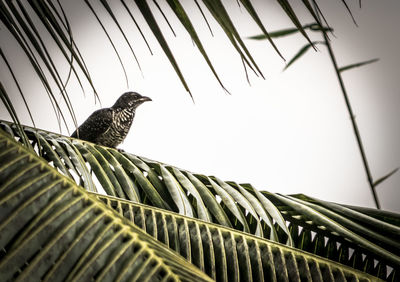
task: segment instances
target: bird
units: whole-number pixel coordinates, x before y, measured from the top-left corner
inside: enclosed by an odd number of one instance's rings
[[[115,148],[125,140],[133,121],[137,107],[147,101],[152,101],[149,97],[143,96],[136,92],[126,92],[120,96],[112,107],[99,109],[94,112],[75,130],[71,136],[72,137],[109,147]]]

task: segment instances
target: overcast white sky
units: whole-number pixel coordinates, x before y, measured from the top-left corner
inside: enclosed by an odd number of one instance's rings
[[[221,32],[209,17],[214,33],[212,37],[198,12],[194,9],[195,22],[203,43],[230,95],[223,91],[188,36],[172,16],[170,19],[177,34],[176,39],[165,24],[167,38],[194,96],[195,104],[184,89],[162,51],[152,37],[148,36],[155,55],[151,56],[134,27],[130,29],[133,46],[142,66],[143,78],[126,47],[120,49],[130,80],[128,89],[117,59],[96,21],[80,1],[66,1],[67,11],[73,14],[72,26],[76,40],[86,60],[105,107],[111,106],[122,93],[129,89],[153,98],[153,102],[146,103],[138,109],[134,124],[128,137],[120,147],[130,152],[199,173],[217,176],[221,179],[252,183],[257,189],[286,194],[302,193],[322,199],[341,203],[373,207],[373,203],[346,107],[326,49],[321,44],[318,52],[311,52],[283,73],[284,63],[266,41],[245,41],[267,79],[250,76],[251,86],[247,83],[240,59]],[[380,57],[377,63],[344,73],[345,82],[358,123],[373,176],[377,179],[400,165],[400,81],[398,72],[400,43],[398,34],[400,2],[396,0],[380,1],[364,0],[361,11],[356,0],[349,3],[359,26],[355,26],[340,1],[320,1],[328,21],[336,31],[332,44],[340,66]],[[57,131],[58,125],[40,86],[28,66],[21,70],[24,90],[31,92],[30,101],[38,103],[32,108],[38,128]],[[377,187],[379,198],[384,209],[400,212],[400,174],[398,173]],[[254,1],[268,30],[273,30],[291,27],[290,22],[273,1]],[[86,99],[72,82],[70,90],[79,123],[83,122],[98,107],[88,89]],[[251,23],[245,10],[237,7],[236,1],[224,1],[234,14],[233,19],[243,37],[259,34],[257,27]],[[286,59],[290,59],[307,41],[300,36],[296,35],[275,41]],[[3,29],[1,33],[1,45],[16,67],[27,64]],[[2,66],[0,78],[10,92],[14,91],[8,75]],[[115,40],[121,39],[108,18],[104,18]],[[10,120],[2,107],[0,118]],[[303,24],[310,23],[311,19],[302,17]],[[314,32],[312,37],[318,41],[322,38]],[[125,13],[116,11],[124,22]],[[22,121],[31,124],[26,116]]]

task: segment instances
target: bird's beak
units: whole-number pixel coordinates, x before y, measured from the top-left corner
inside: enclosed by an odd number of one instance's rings
[[[148,97],[144,96],[142,96],[139,101],[142,103],[148,101],[152,101],[152,99]]]

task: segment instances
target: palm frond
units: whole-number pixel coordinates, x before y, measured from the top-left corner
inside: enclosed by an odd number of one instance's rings
[[[263,280],[308,280],[331,281],[338,279],[342,281],[377,281],[375,277],[320,257],[254,236],[159,209],[114,198],[90,194],[54,169],[32,151],[15,142],[10,135],[0,129],[0,210],[0,245],[1,249],[0,264],[0,279],[5,280],[42,280],[46,281],[63,280],[119,280],[140,281],[144,280],[191,281],[212,281],[207,273],[216,281]],[[184,258],[167,249],[167,246],[181,254]],[[108,206],[104,205],[96,196],[105,202]],[[160,244],[160,240],[168,245]],[[124,219],[119,213],[130,220]]]
[[[88,281],[96,279],[111,281],[121,279],[130,281],[148,279],[152,280],[185,281],[212,281],[209,277],[193,265],[158,242],[139,228],[108,208],[95,197],[55,170],[33,152],[21,146],[2,130],[0,130],[0,208],[1,212],[0,217],[0,281],[18,280],[43,281],[54,281],[75,280]]]
[[[84,183],[85,174],[80,172],[82,168],[93,171],[93,176],[108,194],[176,212],[186,216],[193,217],[286,244],[330,259],[386,279],[383,269],[389,267],[395,271],[390,274],[395,277],[400,265],[400,250],[398,232],[400,226],[399,222],[393,221],[385,222],[380,218],[366,216],[362,218],[356,209],[343,207],[339,205],[332,206],[312,198],[283,196],[265,191],[260,192],[250,185],[223,181],[216,177],[196,174],[171,166],[127,153],[121,153],[116,150],[51,133],[26,127],[26,131],[37,152],[42,152],[43,157],[62,172],[68,170],[77,183]],[[70,160],[78,157],[68,157],[69,151],[64,149],[64,155],[57,154],[66,144],[71,144],[78,150],[71,152],[81,156],[85,163],[80,167]],[[1,126],[18,138],[18,132],[12,124],[1,122]],[[57,147],[51,148],[38,142],[39,136],[51,143],[58,142]],[[129,193],[138,195],[133,198]],[[377,227],[384,225],[386,229]],[[372,226],[369,222],[375,222]],[[65,156],[68,160],[64,161]]]
[[[184,216],[160,209],[104,195],[94,194],[111,208],[140,227],[147,233],[162,242],[194,264],[216,281],[240,281],[244,280],[255,281],[284,281],[288,280],[329,281],[339,280],[348,281],[355,279],[375,280],[376,278],[367,275],[363,277],[360,272],[355,270],[311,254],[229,228]]]
[[[0,19],[5,28],[15,40],[15,45],[22,49],[42,84],[50,100],[57,115],[61,114],[62,121],[68,130],[67,117],[57,99],[56,89],[59,92],[76,127],[76,119],[66,86],[68,82],[64,82],[55,63],[61,56],[65,65],[69,67],[68,81],[73,73],[83,90],[85,82],[91,86],[97,98],[95,83],[92,79],[88,68],[81,54],[82,53],[75,39],[75,34],[80,31],[71,29],[69,11],[64,10],[62,1],[22,1],[2,1],[0,7]],[[134,57],[135,61],[140,68],[132,40],[137,34],[128,32],[123,20],[117,17],[115,10],[122,9],[128,13],[128,18],[138,29],[140,36],[145,42],[151,53],[151,48],[142,31],[145,27],[149,27],[174,69],[186,90],[190,93],[190,89],[165,36],[160,28],[160,20],[154,16],[154,9],[161,9],[162,14],[168,14],[164,5],[149,5],[148,1],[138,0],[130,6],[124,1],[112,3],[102,1],[97,5],[104,8],[101,15],[90,0],[84,1],[88,16],[94,16],[110,41],[122,66],[127,83],[129,74],[126,72],[123,60],[119,54],[119,47],[113,41],[107,31],[107,27],[103,24],[102,16],[109,16],[117,27]],[[216,1],[203,0],[201,4],[195,0],[195,4],[205,19],[204,8],[212,15],[218,27],[222,29],[239,55],[240,59],[256,74],[263,77],[261,71],[231,19],[230,12],[220,0]],[[176,17],[195,43],[211,71],[222,87],[225,88],[195,30],[196,23],[192,23],[194,16],[186,11],[193,11],[183,7],[188,4],[178,0],[166,0],[168,6]],[[257,11],[249,0],[240,0],[250,15],[249,19],[257,24],[280,56],[280,52],[271,39],[270,33],[265,29],[263,21],[265,11]],[[296,28],[311,42],[307,35],[306,30],[301,24],[296,12],[286,0],[276,0],[285,12]],[[51,52],[46,42],[50,40],[55,45],[58,52]],[[308,1],[303,0],[308,12],[315,18],[314,13]],[[145,19],[146,26],[135,20],[139,15]]]

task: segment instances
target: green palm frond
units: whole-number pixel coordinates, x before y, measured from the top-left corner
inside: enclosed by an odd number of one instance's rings
[[[356,209],[328,203],[302,196],[284,196],[264,191],[260,192],[250,185],[223,181],[215,177],[196,174],[161,163],[126,153],[48,132],[25,127],[25,131],[37,152],[41,152],[42,156],[66,176],[72,175],[77,183],[86,184],[84,179],[93,169],[93,177],[98,179],[98,190],[102,188],[110,195],[168,210],[218,224],[301,249],[383,278],[390,274],[396,278],[400,266],[399,221],[393,220],[386,222],[379,218],[366,214],[362,214]],[[18,132],[15,126],[9,123],[1,122],[1,127],[18,139]],[[69,144],[77,150],[59,150]],[[84,163],[78,162],[76,166],[71,159],[82,159]],[[46,142],[58,145],[53,147],[45,146]],[[65,154],[58,154],[58,150]]]
[[[317,256],[238,231],[218,225],[191,218],[160,209],[108,196],[94,194],[110,207],[143,229],[144,231],[173,249],[217,281],[287,281],[311,280],[322,281],[336,281],[340,280],[347,281],[354,279],[365,280],[376,279],[369,276],[363,277],[360,272]]]
[[[72,30],[70,22],[71,12],[64,8],[65,3],[61,1],[19,1],[0,1],[0,19],[3,26],[15,40],[15,46],[23,51],[51,101],[54,110],[68,130],[68,125],[62,104],[56,99],[59,93],[62,98],[63,102],[76,127],[77,123],[67,88],[68,82],[73,75],[83,90],[85,85],[89,84],[97,97],[95,83],[91,78],[89,68],[74,37],[80,30]],[[120,62],[128,85],[128,75],[125,69],[126,62],[121,57],[119,53],[120,46],[114,42],[108,31],[110,27],[105,24],[105,17],[111,17],[111,25],[115,25],[125,41],[121,45],[127,44],[134,59],[133,63],[140,68],[139,59],[135,53],[135,38],[143,40],[151,51],[148,41],[149,34],[145,34],[143,30],[148,28],[161,47],[186,90],[190,93],[190,89],[170,47],[170,40],[164,34],[160,27],[163,23],[156,15],[159,9],[163,14],[176,18],[175,24],[183,27],[198,48],[205,61],[221,86],[225,89],[209,56],[197,33],[196,28],[202,24],[194,21],[198,9],[209,25],[206,16],[212,15],[213,23],[224,32],[238,56],[256,75],[263,76],[261,71],[238,31],[232,18],[231,13],[220,0],[205,0],[192,3],[176,0],[166,0],[161,3],[144,0],[107,2],[103,1],[94,2],[88,0],[77,2],[86,13],[87,17],[94,17],[110,42]],[[271,34],[266,29],[263,22],[267,18],[264,11],[257,10],[249,0],[239,1],[245,8],[249,15],[249,21],[254,21],[279,55],[282,56],[272,40]],[[303,26],[298,16],[287,0],[275,0],[279,5],[298,31],[312,44],[306,32],[311,26]],[[318,22],[309,0],[302,0],[307,12]],[[68,79],[64,80],[60,72],[60,61],[69,69]],[[116,10],[123,11],[127,14],[128,23],[117,16]],[[54,49],[50,50],[48,41],[55,45]],[[9,108],[9,112],[16,116],[16,112]],[[137,28],[132,31],[130,23]],[[144,22],[137,20],[143,18]]]
[[[267,195],[281,210],[285,219],[290,223],[289,227],[295,246],[308,251],[353,267],[383,278],[390,274],[391,267],[395,270],[392,275],[397,276],[400,268],[399,262],[400,254],[399,243],[400,225],[398,221],[382,220],[360,212],[355,208],[349,208],[333,203],[329,203],[302,195],[290,196],[283,196],[265,192],[261,192]]]
[[[11,136],[0,130],[0,195],[0,235],[1,254],[0,259],[0,277],[2,281],[11,280],[38,280],[51,281],[70,280],[145,281],[212,281],[207,274],[218,281],[237,281],[241,280],[256,281],[270,280],[275,281],[300,280],[335,281],[377,281],[374,277],[367,274],[314,255],[228,228],[187,217],[163,210],[110,197],[90,194],[51,167],[33,151],[25,148],[13,140]],[[158,242],[163,242],[172,249],[181,254],[186,260]],[[112,209],[129,219],[133,224],[116,213]],[[141,231],[139,226],[158,241]],[[107,207],[96,198],[97,196],[109,206]]]
[[[4,131],[0,129],[0,235],[0,281],[62,281],[69,280],[90,281],[96,279],[104,281],[162,280],[173,281],[213,281],[192,264],[176,254],[113,211],[83,189],[48,165],[44,160],[36,156],[34,152],[23,147],[8,136]]]
[[[100,187],[109,195],[174,211],[188,216],[195,217],[244,231],[281,242],[291,244],[291,239],[285,222],[279,211],[260,193],[254,196],[227,183],[214,177],[199,175],[164,164],[126,153],[121,153],[116,150],[76,139],[68,138],[61,135],[24,126],[25,131],[36,151],[61,172],[67,172],[66,176],[72,176],[76,183],[81,185],[90,191],[97,191]],[[18,139],[19,134],[14,125],[6,122],[0,122],[1,126]],[[279,238],[273,221],[284,232]],[[97,180],[99,184],[97,189],[93,183]],[[46,144],[58,144],[53,147]],[[47,142],[40,142],[43,138]],[[92,170],[94,176],[90,176]]]

